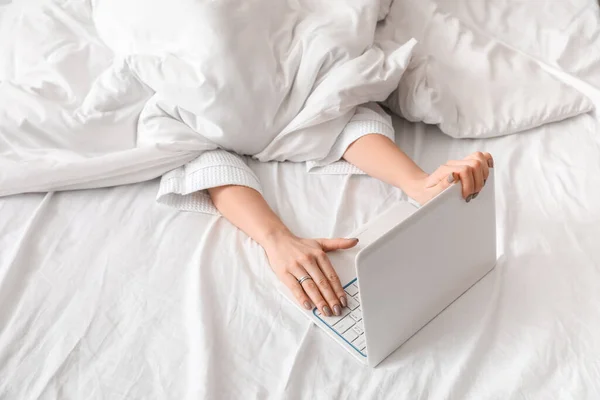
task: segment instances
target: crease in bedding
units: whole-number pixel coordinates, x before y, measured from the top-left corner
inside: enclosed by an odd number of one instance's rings
[[[364,134],[377,133],[393,137],[388,115],[374,103],[386,101],[392,110],[411,120],[438,124],[445,133],[455,137],[489,137],[513,133],[589,111],[593,107],[584,95],[542,70],[537,65],[493,40],[469,31],[458,19],[440,12],[433,2],[356,0],[330,3],[311,0],[277,2],[254,0],[241,7],[229,1],[222,2],[185,0],[165,3],[137,0],[80,2],[65,0],[28,0],[1,6],[0,34],[0,197],[19,193],[81,189],[134,183],[163,176],[164,184],[157,196],[159,202],[188,210],[216,213],[204,187],[211,177],[197,178],[204,154],[216,151],[231,154],[221,158],[220,174],[226,182],[260,188],[249,167],[234,168],[236,154],[263,161],[306,162],[309,172],[323,174],[362,173],[339,158],[349,143]],[[193,173],[175,185],[175,175]]]
[[[20,296],[5,295],[0,309],[18,309],[10,326],[2,312],[0,318],[0,398],[14,399],[111,398],[278,398],[299,399],[364,397],[388,399],[430,397],[472,399],[521,398],[596,399],[600,393],[599,381],[600,338],[600,255],[596,241],[600,234],[600,183],[598,116],[591,114],[536,129],[528,134],[481,140],[453,140],[434,127],[394,118],[397,144],[427,170],[479,148],[496,155],[497,202],[499,249],[506,256],[489,275],[373,370],[366,370],[300,314],[277,291],[263,249],[224,220],[196,213],[186,214],[148,201],[161,185],[158,180],[110,188],[53,193],[47,202],[21,251],[27,254],[27,263],[10,263],[7,255],[44,197],[38,194],[0,198],[0,280],[9,273],[24,286]],[[401,191],[375,180],[359,176],[306,175],[304,165],[291,163],[265,163],[249,160],[269,203],[295,233],[313,237],[344,236],[403,199]]]
[[[21,194],[0,198],[0,374],[0,399],[172,398],[176,399],[281,398],[292,400],[343,398],[412,399],[416,398],[485,399],[600,399],[600,254],[597,243],[600,236],[600,122],[598,113],[589,113],[520,134],[482,140],[454,140],[434,126],[393,118],[397,144],[427,171],[479,149],[494,154],[496,160],[498,248],[505,257],[497,268],[374,370],[365,370],[293,309],[272,285],[275,281],[261,248],[222,219],[196,213],[184,214],[147,200],[157,194],[160,180],[108,188],[40,194]],[[50,185],[54,174],[69,172],[68,188],[119,185],[157,177],[192,160],[205,150],[187,129],[163,120],[180,142],[163,141],[157,149],[139,149],[145,172],[128,175],[127,160],[118,159],[114,168],[87,181],[85,167],[92,157],[134,147],[136,124],[131,123],[144,107],[134,97],[125,97],[129,83],[149,97],[154,93],[124,69],[108,70],[114,57],[94,31],[87,2],[63,2],[62,25],[43,2],[19,1],[16,8],[0,6],[0,81],[0,155],[2,163],[25,170],[32,156],[47,157],[45,184]],[[305,165],[244,160],[259,180],[264,196],[292,231],[309,237],[344,236],[404,198],[401,192],[376,180],[359,176],[307,175]],[[578,14],[577,5],[589,4],[592,13],[598,8],[595,0],[552,1],[442,0],[436,3],[446,13],[452,7],[472,14],[475,24],[487,24],[493,35],[530,54],[532,48],[547,55],[559,55],[575,66],[568,81],[600,105],[600,91],[595,89],[594,49],[562,46],[566,42],[577,42],[582,20],[593,34],[596,14]],[[89,113],[94,124],[68,126],[70,111],[84,96],[92,111],[95,95],[68,85],[87,74],[100,77],[94,82],[107,93],[105,107]],[[48,59],[84,67],[64,70],[63,87],[52,86],[42,38],[67,51]],[[66,25],[88,33],[79,54],[68,53],[78,46],[58,46],[72,34]],[[555,21],[574,21],[562,41],[549,40]],[[24,185],[39,172],[33,168],[19,175]],[[27,39],[29,46],[12,46],[6,38]],[[27,28],[55,33],[46,37],[28,33]],[[30,24],[28,28],[13,24],[15,14]],[[4,106],[14,106],[23,113],[3,113]],[[16,155],[24,157],[16,164],[5,163],[5,157],[13,161]],[[5,185],[7,170],[0,169],[0,182]],[[113,159],[107,156],[99,160],[109,168]],[[44,152],[49,148],[56,150],[54,158]],[[152,167],[160,154],[162,165]],[[19,153],[15,143],[29,151]],[[558,71],[562,66],[547,60]]]
[[[431,0],[394,1],[385,24],[378,33],[379,37],[399,36],[400,38],[413,37],[419,41],[408,69],[401,79],[399,87],[387,101],[387,105],[396,113],[412,121],[421,121],[438,125],[443,132],[455,138],[487,138],[522,132],[547,123],[559,121],[593,110],[593,102],[573,87],[549,73],[535,61],[506,45],[497,38],[465,24],[459,16],[446,10],[450,8],[448,4]],[[479,1],[477,7],[484,8],[490,2]],[[530,9],[535,7],[536,2],[528,2]]]
[[[416,42],[387,42],[385,49],[372,41],[381,10],[377,2],[361,0],[332,4],[307,0],[276,3],[260,0],[245,3],[243,7],[227,2],[181,0],[167,3],[148,3],[140,0],[76,2],[64,0],[37,0],[10,4],[3,14],[0,29],[12,39],[0,41],[0,52],[8,63],[1,64],[0,82],[0,195],[40,191],[83,188],[130,183],[155,178],[188,163],[201,164],[203,153],[218,150],[250,156],[262,161],[319,162],[319,168],[337,161],[335,172],[342,172],[342,164],[329,153],[351,117],[365,113],[355,109],[365,103],[383,101],[397,85]],[[371,123],[387,118],[386,135],[390,132],[389,117],[379,108]],[[251,180],[251,170],[245,179],[232,174],[225,179],[239,184]],[[91,65],[90,70],[74,71],[73,65]],[[171,199],[183,193],[172,192],[166,198]],[[208,209],[212,205],[200,204],[195,208]],[[29,43],[24,51],[18,43]],[[224,156],[223,167],[231,167]],[[346,165],[347,172],[358,172]],[[195,196],[191,202],[207,196]]]
[[[600,4],[595,0],[582,0],[539,2],[529,1],[506,1],[492,0],[485,3],[477,0],[452,0],[444,1],[434,0],[440,8],[458,18],[470,27],[488,36],[495,38],[541,62],[557,68],[588,83],[600,90]]]

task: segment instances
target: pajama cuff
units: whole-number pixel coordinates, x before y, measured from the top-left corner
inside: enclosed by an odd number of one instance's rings
[[[213,204],[207,190],[214,187],[229,185],[245,186],[254,189],[262,194],[259,180],[241,157],[223,150],[212,150],[201,154],[197,159],[164,175],[161,180],[157,197],[157,202],[185,211],[191,211],[217,215],[221,215]],[[342,160],[343,155],[349,146],[361,137],[370,134],[380,134],[394,140],[394,132],[390,116],[379,106],[373,102],[356,108],[354,115],[336,140],[327,156],[323,160],[307,162],[308,172],[320,174],[365,174],[360,169]]]
[[[213,203],[207,190],[211,188],[228,185],[235,185],[249,187],[263,194],[257,177],[240,157],[223,150],[213,150],[204,153],[191,162],[164,175],[161,180],[157,197],[157,202],[185,211],[189,211],[220,215]]]
[[[318,174],[366,174],[358,168],[342,159],[344,154],[350,145],[363,136],[370,134],[379,134],[387,137],[394,141],[395,139],[394,131],[391,119],[380,106],[373,104],[357,107],[356,112],[335,142],[329,154],[323,160],[307,162],[308,172]]]

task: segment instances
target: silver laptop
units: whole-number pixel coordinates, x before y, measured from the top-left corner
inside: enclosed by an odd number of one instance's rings
[[[280,284],[280,290],[304,314],[362,363],[372,366],[376,366],[490,271],[496,263],[495,195],[493,169],[487,183],[476,199],[468,203],[461,197],[461,184],[454,184],[424,206],[419,208],[407,202],[400,203],[359,229],[352,237],[359,237],[359,244],[353,249],[328,254],[344,286],[349,302],[341,316],[325,317],[316,308],[309,312],[299,306],[286,287]]]

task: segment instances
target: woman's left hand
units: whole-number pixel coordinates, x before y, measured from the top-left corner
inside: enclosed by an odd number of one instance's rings
[[[433,173],[418,180],[411,190],[411,192],[407,194],[422,205],[429,201],[455,182],[459,180],[462,186],[462,195],[467,203],[475,199],[484,186],[489,175],[489,169],[494,167],[494,162],[492,156],[488,153],[480,152],[476,152],[460,160],[450,160],[438,168]]]

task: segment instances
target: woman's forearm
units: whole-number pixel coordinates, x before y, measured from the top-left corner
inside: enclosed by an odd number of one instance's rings
[[[223,216],[257,242],[264,248],[270,241],[274,240],[277,236],[290,234],[290,232],[280,219],[271,209],[260,193],[253,189],[243,186],[228,185],[209,189],[209,193],[216,208],[220,211]]]
[[[346,151],[344,155],[345,160],[356,166],[369,175],[392,185],[400,188],[410,196],[418,187],[417,182],[427,177],[427,174],[420,168],[391,140],[387,137],[379,134],[372,134],[363,136],[354,142]]]
[[[314,304],[325,316],[340,315],[342,308],[348,305],[347,296],[335,271],[325,252],[347,249],[355,246],[358,240],[346,239],[311,239],[297,237],[290,232],[279,218],[270,208],[260,193],[251,188],[240,186],[224,186],[208,189],[213,201],[219,211],[231,222],[251,237],[263,247],[267,256],[270,266],[280,281],[288,287],[300,305],[309,311]]]

